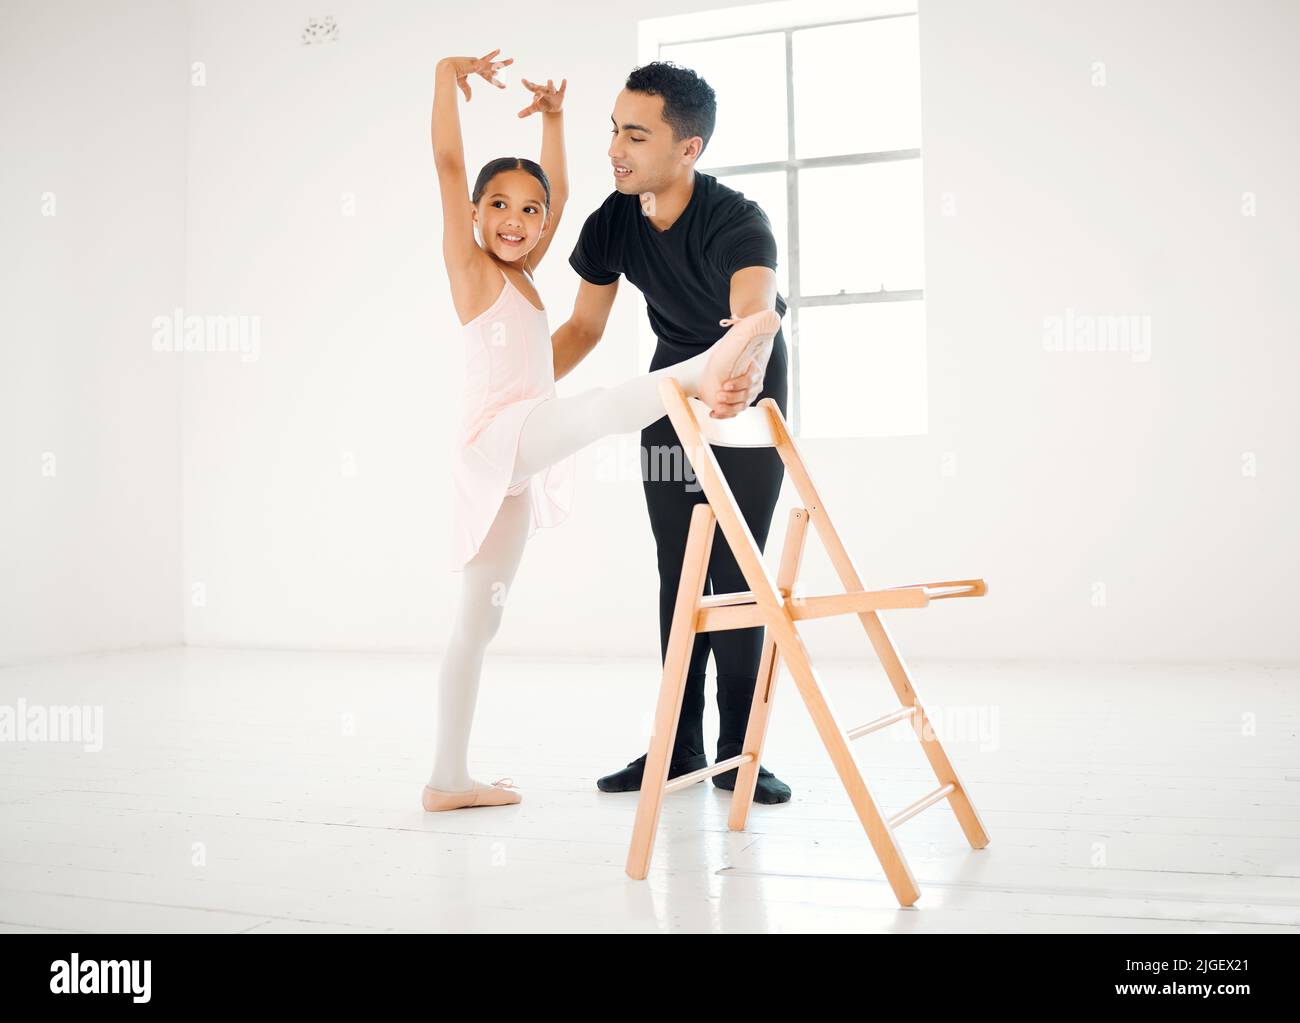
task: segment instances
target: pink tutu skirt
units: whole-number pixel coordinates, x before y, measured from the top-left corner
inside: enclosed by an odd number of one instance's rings
[[[470,437],[458,436],[451,447],[455,494],[454,509],[452,571],[460,571],[477,553],[488,533],[505,497],[529,491],[530,519],[528,537],[532,537],[539,527],[554,527],[563,521],[572,507],[575,483],[575,455],[570,455],[515,486],[510,486],[518,444],[524,421],[533,408],[553,395],[541,395],[520,400],[502,407]]]

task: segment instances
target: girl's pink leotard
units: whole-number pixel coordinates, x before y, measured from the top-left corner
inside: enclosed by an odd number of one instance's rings
[[[572,505],[576,455],[570,455],[515,486],[510,486],[517,445],[525,418],[537,404],[556,395],[551,340],[546,312],[533,306],[503,272],[504,287],[491,306],[464,326],[466,381],[462,416],[451,447],[455,496],[453,522],[453,571],[459,571],[477,552],[493,523],[504,497],[530,489],[530,538],[539,526],[552,527],[563,521]]]

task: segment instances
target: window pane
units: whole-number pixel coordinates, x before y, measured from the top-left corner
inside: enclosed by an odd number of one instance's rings
[[[794,31],[792,40],[797,157],[802,158],[921,147],[919,56],[916,16],[905,16]]]
[[[799,230],[800,290],[803,295],[821,295],[886,290],[906,290],[923,288],[923,238],[921,162],[918,158],[852,166],[799,170]]]
[[[923,301],[889,301],[802,308],[799,313],[799,385],[801,437],[844,437],[922,435],[928,432],[925,318]]]
[[[777,280],[779,293],[788,299],[788,244],[786,174],[782,171],[757,174],[733,175],[719,177],[719,181],[756,202],[761,207],[771,223],[778,250]]]
[[[717,100],[717,115],[714,133],[696,165],[701,169],[786,159],[788,151],[784,33],[773,33],[729,39],[669,45],[660,47],[660,58],[694,70],[714,89]]]

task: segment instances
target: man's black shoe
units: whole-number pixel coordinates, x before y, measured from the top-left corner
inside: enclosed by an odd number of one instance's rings
[[[792,795],[790,787],[781,781],[760,764],[758,777],[755,788],[754,802],[764,804],[777,804],[789,801]],[[739,768],[714,776],[712,780],[715,786],[728,791],[734,791]],[[719,748],[717,760],[722,761],[738,755],[743,751],[739,746],[732,748]]]
[[[642,755],[624,768],[598,779],[596,784],[599,790],[605,792],[619,792],[640,791],[647,755]],[[704,753],[669,763],[669,779],[707,767],[707,758]]]

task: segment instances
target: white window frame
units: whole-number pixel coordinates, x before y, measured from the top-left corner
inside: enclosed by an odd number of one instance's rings
[[[787,152],[785,160],[702,168],[702,172],[721,178],[746,174],[784,171],[786,176],[787,216],[787,320],[785,330],[789,359],[789,404],[793,436],[801,436],[801,376],[799,370],[799,313],[802,308],[893,301],[924,301],[924,289],[886,290],[825,295],[804,295],[800,289],[798,174],[803,169],[846,166],[921,158],[921,149],[887,150],[802,159],[795,157],[793,33],[798,30],[842,24],[854,24],[883,19],[918,16],[915,3],[874,0],[803,0],[739,7],[647,20],[639,22],[638,64],[658,61],[663,46],[712,41],[779,32],[785,36],[787,135]],[[655,341],[643,316],[641,339],[643,362],[653,351]]]

